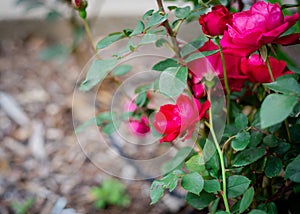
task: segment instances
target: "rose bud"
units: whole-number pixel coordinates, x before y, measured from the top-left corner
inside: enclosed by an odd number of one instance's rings
[[[84,10],[85,10],[88,4],[86,0],[72,0],[73,5],[76,10],[81,10],[79,11]]]
[[[202,27],[202,31],[207,35],[212,36],[223,35],[224,32],[227,28],[227,24],[232,22],[231,21],[232,15],[228,13],[228,9],[222,5],[217,5],[212,8],[212,11],[206,14],[200,16],[199,22]]]

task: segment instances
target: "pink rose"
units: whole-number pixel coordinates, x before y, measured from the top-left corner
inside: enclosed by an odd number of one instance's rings
[[[202,58],[195,60],[188,64],[189,70],[192,76],[192,85],[197,85],[203,78],[207,73],[212,72],[216,75],[222,80],[224,78],[223,67],[221,57],[219,52],[216,53],[205,58]],[[242,88],[244,83],[248,79],[240,70],[240,65],[241,57],[232,55],[228,53],[224,53],[225,62],[226,66],[228,80],[230,89],[233,91],[238,91]],[[199,50],[200,52],[203,51],[217,50],[218,46],[214,44],[211,40],[207,41]]]
[[[241,62],[241,71],[246,75],[247,75],[251,82],[256,83],[267,83],[272,81],[270,76],[268,70],[267,66],[261,57],[257,54],[253,54],[247,59],[248,58],[243,58]],[[275,79],[280,76],[287,73],[286,71],[285,73],[286,64],[284,61],[275,59],[276,58],[269,57],[269,59],[273,75]]]
[[[85,0],[72,0],[72,2],[74,6],[75,9],[80,10],[85,10],[87,6],[87,1]]]
[[[228,9],[222,5],[219,5],[212,7],[212,11],[206,14],[200,16],[199,21],[199,22],[202,27],[202,31],[206,34],[212,36],[223,35],[224,31],[227,30],[227,23],[231,23],[232,15],[228,13]]]
[[[160,142],[171,142],[180,135],[185,134],[188,130],[187,136],[184,138],[186,139],[190,138],[195,128],[197,122],[202,119],[205,115],[207,110],[208,110],[210,105],[208,101],[205,102],[201,105],[198,100],[192,98],[191,100],[188,96],[184,95],[180,95],[177,100],[175,105],[173,104],[169,104],[161,106],[159,111],[154,115],[154,121],[153,126],[157,132],[164,135]]]
[[[204,97],[205,93],[205,87],[203,83],[200,83],[192,85],[192,91],[194,95],[194,97],[198,99]]]
[[[259,49],[262,45],[272,43],[282,44],[287,45],[292,44],[299,43],[300,34],[292,34],[284,37],[279,38],[279,36],[289,29],[293,25],[295,24],[298,19],[299,15],[295,14],[291,16],[284,16],[278,3],[273,4],[260,1],[253,5],[249,10],[240,12],[233,14],[232,20],[232,24],[228,24],[228,30],[224,32],[224,35],[220,42],[225,52],[226,52],[243,56],[247,56],[253,52]]]
[[[147,118],[143,115],[140,119],[141,120],[133,119],[131,118],[129,121],[130,126],[132,131],[133,131],[133,133],[139,136],[143,136],[144,135],[150,131],[149,122]]]

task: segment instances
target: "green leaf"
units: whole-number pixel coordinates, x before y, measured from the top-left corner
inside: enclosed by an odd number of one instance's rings
[[[89,126],[94,125],[101,126],[103,122],[109,122],[113,120],[113,118],[111,118],[115,115],[111,112],[102,112],[94,118],[92,118],[86,121],[82,124],[78,126],[75,130],[75,132],[76,134],[82,131],[88,127]]]
[[[239,133],[238,133],[234,139],[233,139],[231,144],[233,149],[237,150],[235,151],[240,151],[245,149],[249,143],[250,141],[250,137],[251,139],[249,132],[241,132]]]
[[[254,188],[252,187],[248,189],[244,194],[241,201],[239,209],[239,213],[243,213],[251,204],[253,200],[254,194]]]
[[[149,10],[143,15],[142,19],[144,20],[148,19],[148,17],[152,15],[154,11],[155,10],[151,9]]]
[[[236,154],[233,160],[233,166],[235,167],[239,167],[248,165],[256,161],[262,157],[263,157],[264,153],[265,153],[265,149],[263,148],[250,148],[245,150],[244,150]]]
[[[184,161],[193,151],[194,150],[190,147],[182,147],[180,149],[172,160],[167,162],[163,164],[162,169],[163,174],[170,173],[168,172],[172,171],[181,165]]]
[[[116,124],[112,123],[107,123],[109,124],[104,125],[102,129],[102,132],[108,135],[112,135],[116,130],[117,129]]]
[[[218,207],[220,199],[221,198],[218,198],[214,200],[211,204],[211,206],[209,206],[209,212],[212,213],[216,213],[216,211]]]
[[[162,198],[164,193],[164,189],[161,182],[155,180],[152,184],[150,188],[150,192],[151,204],[149,205],[152,205],[156,203],[161,199],[159,198]]]
[[[279,92],[284,94],[295,95],[300,96],[300,86],[297,81],[297,80],[290,76],[289,76],[285,78],[277,78],[277,80],[273,82],[262,84],[266,87],[274,91]]]
[[[129,40],[125,47],[119,51],[113,54],[112,56],[117,58],[119,59],[123,57],[121,56],[123,56],[134,51],[137,48],[135,44],[130,40]]]
[[[132,66],[128,65],[120,65],[115,68],[114,69],[112,72],[112,75],[115,76],[121,76],[127,74],[132,68]]]
[[[207,12],[206,8],[200,9],[199,7],[199,10],[192,10],[190,14],[186,19],[187,22],[191,22],[197,20],[197,21],[199,20],[199,16],[202,15]]]
[[[203,36],[200,36],[200,37],[196,39],[191,42],[186,44],[181,48],[181,52],[180,53],[182,57],[186,57],[189,54],[193,52],[199,51],[197,50],[201,47],[202,47],[207,40],[207,37]]]
[[[216,152],[216,148],[214,144],[214,143],[209,140],[206,140],[203,150],[203,154],[205,162],[206,162],[212,158]]]
[[[266,165],[265,172],[266,176],[270,178],[277,176],[281,171],[283,166],[281,161],[280,158],[275,157],[272,157],[268,158]]]
[[[177,8],[177,6],[173,6],[172,4],[172,6],[168,6],[168,10],[172,11],[173,10]],[[173,0],[169,0],[171,1]]]
[[[135,28],[131,34],[130,33],[130,37],[133,36],[140,34],[143,32],[145,27],[143,22],[139,20],[138,20],[137,24]]]
[[[291,144],[284,142],[280,141],[277,147],[273,148],[273,150],[276,154],[281,155],[283,155],[290,150],[291,146]]]
[[[146,85],[141,85],[136,88],[134,92],[134,93],[138,94],[139,93],[144,92],[150,89],[151,89],[152,85],[151,87],[151,84],[144,84]]]
[[[146,29],[148,29],[152,27],[160,24],[164,22],[167,18],[167,14],[162,15],[160,12],[160,11],[153,13],[151,17],[150,17],[148,22],[146,26]]]
[[[202,58],[212,55],[218,52],[220,50],[211,50],[213,51],[208,51],[198,52],[190,55],[185,61],[186,63]]]
[[[189,15],[191,10],[189,6],[187,6],[183,8],[176,8],[175,11],[175,16],[180,19],[184,19],[185,18]]]
[[[182,187],[186,190],[192,193],[199,195],[199,194],[202,190],[204,185],[204,181],[202,177],[199,173],[193,172],[195,173],[188,174],[183,176],[181,183]]]
[[[140,43],[139,44],[139,45],[143,45],[150,44],[156,42],[157,38],[158,37],[154,34],[145,34],[142,39]]]
[[[271,126],[281,122],[286,119],[293,110],[293,109],[298,102],[298,97],[279,94],[269,94],[265,99],[262,104],[260,114],[261,128],[264,129]]]
[[[193,156],[186,162],[186,166],[189,172],[197,172],[201,174],[203,176],[207,175],[207,171],[205,167],[205,164],[204,159],[202,155],[197,154]]]
[[[135,103],[136,105],[141,107],[142,106],[145,104],[147,98],[147,94],[146,91],[142,91],[144,92],[139,93],[137,97],[136,98]]]
[[[96,119],[98,127],[99,126],[105,121],[108,122],[113,121],[113,118],[116,116],[115,113],[108,111],[107,112],[103,112],[97,115]]]
[[[298,155],[293,161],[288,164],[285,172],[285,178],[287,178],[294,182],[300,183],[300,155]]]
[[[84,91],[88,91],[89,90],[105,78],[108,73],[113,69],[117,62],[117,59],[111,59],[107,60],[94,60],[91,65],[88,71],[86,78],[82,83],[80,86],[80,90]]]
[[[176,67],[171,67],[161,73],[159,81],[159,91],[164,94],[170,97],[176,97],[180,95],[184,90],[186,86],[187,77],[188,75],[188,71],[187,67],[182,67],[174,68]]]
[[[212,193],[217,194],[217,192],[221,190],[220,184],[218,180],[216,179],[212,179],[214,180],[205,180],[204,183],[204,190],[209,193]]]
[[[86,129],[88,126],[94,125],[98,124],[96,122],[96,118],[92,118],[86,121],[82,124],[79,125],[75,130],[75,134],[77,134]]]
[[[268,213],[271,214],[278,214],[277,207],[275,203],[273,202],[271,202],[267,204]]]
[[[230,214],[228,212],[220,210],[221,211],[218,211],[214,214]]]
[[[206,160],[205,159],[206,163],[205,166],[206,168],[209,172],[210,176],[214,178],[218,178],[219,174],[220,167],[219,158],[217,153],[218,152],[214,153],[208,161]]]
[[[228,198],[234,198],[241,195],[246,191],[249,186],[250,182],[251,182],[247,177],[239,175],[234,175],[229,177],[227,183],[228,194]]]
[[[35,199],[33,198],[29,198],[24,201],[25,202],[12,201],[11,205],[11,209],[12,208],[14,212],[12,213],[19,214],[23,214],[30,213],[30,208],[34,205]]]
[[[173,171],[172,173],[170,173],[164,177],[160,180],[162,184],[164,189],[169,189],[170,193],[171,192],[176,188],[178,182],[178,178],[177,173],[176,175]]]
[[[199,210],[201,210],[205,208],[214,200],[215,200],[215,196],[204,191],[202,191],[200,195],[198,195],[188,192],[187,197],[186,195],[186,200],[188,204],[189,204],[193,207]]]
[[[247,116],[242,113],[238,115],[235,119],[235,127],[240,131],[246,129],[248,125],[248,120]]]
[[[157,40],[155,44],[157,48],[158,47],[162,47],[164,43],[168,43],[168,42],[165,38],[161,38]]]
[[[261,132],[257,131],[253,131],[251,134],[250,143],[249,142],[249,147],[255,147],[260,144],[261,140],[262,142],[263,134]]]
[[[256,209],[254,209],[250,211],[249,214],[268,214],[264,211]]]
[[[152,70],[159,71],[163,71],[170,67],[178,67],[180,66],[175,59],[169,58],[168,59],[161,61],[156,64],[152,67]]]
[[[124,38],[125,36],[123,32],[114,32],[116,33],[112,33],[107,36],[98,42],[96,46],[96,49],[102,49],[106,47],[107,47],[115,42]]]
[[[265,145],[271,148],[278,146],[279,142],[275,136],[273,135],[268,135],[264,137],[263,141],[264,145]]]

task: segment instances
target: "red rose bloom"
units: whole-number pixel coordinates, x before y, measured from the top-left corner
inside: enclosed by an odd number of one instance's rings
[[[189,132],[185,138],[186,139],[190,138],[195,128],[197,122],[203,118],[210,105],[208,101],[207,101],[201,105],[198,100],[192,98],[191,100],[188,96],[184,95],[180,95],[177,100],[175,105],[173,104],[169,104],[161,106],[159,111],[154,116],[154,121],[153,126],[157,132],[164,135],[160,142],[171,142],[177,137],[182,134],[185,134],[187,130]]]
[[[205,87],[203,83],[198,83],[200,84],[196,84],[192,85],[192,91],[196,99],[197,97],[198,99],[204,97],[205,93]]]
[[[133,119],[131,118],[129,121],[130,126],[132,131],[133,131],[133,133],[139,136],[143,136],[144,135],[150,131],[149,122],[147,118],[143,115],[140,119],[141,120]]]
[[[254,83],[265,83],[272,82],[271,78],[269,74],[267,66],[261,57],[257,54],[252,54],[248,59],[244,57],[241,61],[241,70],[244,74],[248,76],[249,80]],[[286,64],[284,61],[275,59],[276,58],[269,57],[269,59],[274,78],[276,79],[278,77],[287,73],[287,72],[284,71],[286,66]]]
[[[221,57],[219,52],[214,54],[207,57],[198,59],[191,62],[188,65],[189,70],[192,75],[192,84],[197,85],[203,78],[207,73],[213,73],[217,76],[222,80],[224,78],[223,67]],[[241,57],[232,55],[228,53],[224,53],[224,55],[226,66],[228,80],[230,89],[233,91],[240,91],[243,85],[247,78],[244,74],[240,72],[240,65]],[[203,51],[218,50],[218,46],[214,44],[211,40],[207,41],[199,50],[200,52]],[[195,90],[194,93],[195,95]]]
[[[298,19],[298,14],[293,15],[284,17],[279,4],[278,3],[272,4],[261,1],[254,4],[249,10],[240,12],[233,14],[232,20],[232,24],[228,24],[228,30],[224,32],[224,36],[220,42],[225,52],[226,52],[243,56],[247,56],[253,52],[259,49],[262,45],[272,43],[287,45],[297,43],[299,43],[300,34],[294,34],[279,38],[279,36],[289,29],[293,25],[295,24]]]
[[[231,23],[232,15],[228,13],[228,9],[222,5],[218,5],[213,7],[212,6],[212,11],[206,14],[200,16],[199,22],[202,27],[202,31],[206,34],[212,36],[223,35],[224,32],[227,28],[227,23]]]

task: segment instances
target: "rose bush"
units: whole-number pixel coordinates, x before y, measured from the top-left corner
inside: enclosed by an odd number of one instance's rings
[[[299,197],[300,179],[300,149],[299,145],[300,121],[300,87],[299,83],[300,71],[299,66],[282,51],[280,45],[298,44],[300,35],[296,25],[299,15],[293,11],[288,11],[287,8],[296,8],[300,5],[285,5],[280,2],[274,4],[261,1],[254,3],[249,10],[240,11],[245,1],[220,1],[225,5],[216,5],[214,1],[201,2],[193,1],[195,8],[170,6],[169,11],[175,16],[169,16],[161,0],[157,0],[158,10],[149,10],[137,24],[134,29],[127,29],[109,35],[98,42],[97,49],[103,49],[124,38],[129,39],[126,48],[120,53],[113,54],[111,59],[95,59],[92,64],[85,79],[79,88],[84,91],[89,90],[104,78],[99,72],[120,78],[115,71],[124,74],[130,72],[130,66],[119,64],[142,46],[152,44],[157,48],[165,46],[172,51],[173,56],[153,64],[152,70],[159,76],[150,84],[140,85],[136,90],[135,106],[126,122],[130,123],[136,134],[143,134],[152,131],[154,135],[160,134],[160,142],[171,142],[168,145],[180,149],[175,157],[164,165],[162,178],[154,181],[150,189],[151,204],[157,203],[166,190],[173,191],[179,183],[187,191],[186,202],[196,209],[203,210],[207,213],[280,213],[287,210],[291,213],[300,213],[300,209],[290,206],[280,207],[284,200],[288,204],[296,203],[295,198]],[[193,20],[198,20],[202,30],[193,41],[185,44],[176,39],[182,25]],[[150,91],[177,99],[175,104],[165,104],[156,108],[152,99],[150,104],[146,93]],[[201,124],[195,146],[189,149],[190,153],[185,156],[187,147],[180,148],[184,141],[191,138],[197,124]],[[103,113],[96,117],[97,125],[104,128],[108,126],[113,130],[119,127],[112,126],[111,117],[103,119]],[[151,117],[154,112],[153,121],[146,119]],[[128,118],[118,112],[121,118]],[[221,98],[225,91],[226,99]],[[285,12],[292,14],[284,16]],[[225,123],[223,115],[227,116]],[[237,2],[239,7],[235,8]]]

